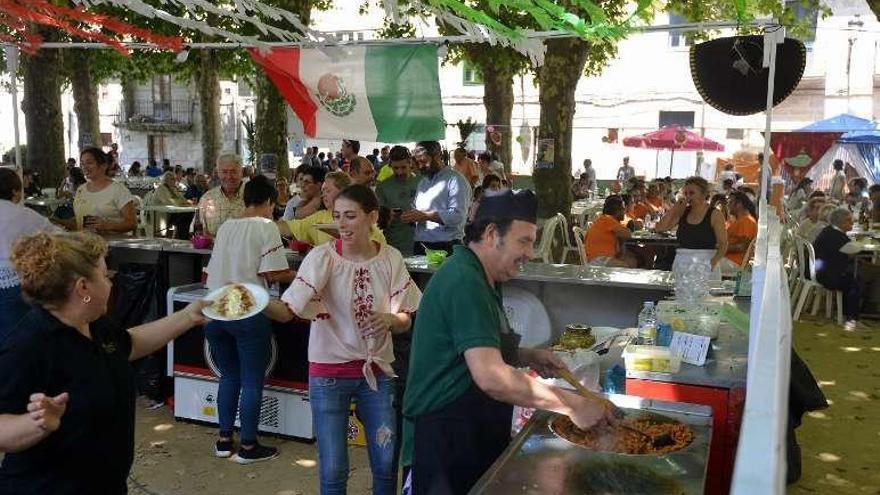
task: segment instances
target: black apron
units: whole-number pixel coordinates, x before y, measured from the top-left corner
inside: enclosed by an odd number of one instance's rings
[[[451,495],[466,494],[502,453],[510,442],[513,406],[494,400],[473,384],[464,394],[443,408],[415,419],[415,437],[413,455],[413,495]],[[518,350],[521,337],[511,330],[504,313],[501,309],[500,349],[504,362],[512,366],[518,366]]]

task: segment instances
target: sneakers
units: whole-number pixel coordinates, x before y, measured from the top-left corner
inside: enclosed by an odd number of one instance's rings
[[[273,459],[278,457],[278,450],[273,447],[264,446],[257,443],[251,449],[239,448],[237,454],[233,456],[233,459],[236,463],[244,465]]]
[[[232,455],[233,445],[233,440],[218,440],[215,445],[215,456],[219,458],[227,458]]]

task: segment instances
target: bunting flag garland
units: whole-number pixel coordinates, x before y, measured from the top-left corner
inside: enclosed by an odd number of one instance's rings
[[[0,40],[18,44],[25,53],[36,53],[43,41],[42,36],[35,30],[34,25],[53,27],[80,38],[91,41],[105,43],[126,56],[130,51],[119,41],[101,31],[104,29],[120,35],[135,37],[163,48],[175,51],[181,50],[185,45],[180,37],[173,37],[158,35],[106,15],[87,12],[81,7],[72,8],[53,4],[45,0],[0,0],[0,21],[8,27],[14,34],[10,35],[4,34],[0,35]]]
[[[109,5],[130,10],[150,19],[160,19],[186,29],[197,31],[213,37],[224,38],[229,41],[241,43],[246,46],[254,46],[264,52],[269,49],[268,43],[255,36],[245,36],[225,29],[212,26],[205,21],[197,20],[207,13],[238,22],[246,22],[264,34],[269,34],[282,41],[322,41],[324,37],[319,32],[309,29],[297,16],[291,12],[264,4],[255,0],[236,0],[234,10],[216,6],[208,0],[160,0],[160,4],[180,8],[191,14],[185,17],[172,15],[168,11],[154,7],[140,0],[72,0],[84,6]],[[260,16],[290,24],[296,31],[279,28],[260,22]]]

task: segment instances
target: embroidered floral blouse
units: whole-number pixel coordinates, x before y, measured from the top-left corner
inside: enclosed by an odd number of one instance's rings
[[[377,389],[375,376],[372,369],[374,364],[389,376],[395,376],[390,364],[394,360],[391,333],[369,339],[363,337],[362,330],[369,326],[369,318],[374,313],[416,312],[422,294],[408,273],[402,255],[393,247],[381,245],[376,256],[364,262],[356,262],[345,259],[337,251],[337,242],[329,242],[315,248],[304,259],[294,281],[281,297],[298,317],[312,320],[308,356],[311,363],[338,364],[364,360],[363,375],[373,390]]]

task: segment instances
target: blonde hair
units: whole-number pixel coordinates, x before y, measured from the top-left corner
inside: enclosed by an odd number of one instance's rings
[[[708,199],[710,188],[708,181],[702,177],[696,176],[691,176],[686,179],[683,186],[693,185],[699,188]]]
[[[342,190],[351,185],[351,177],[347,173],[340,171],[334,171],[326,174],[324,181],[327,182],[332,182],[338,189]]]
[[[72,290],[74,282],[81,277],[91,279],[101,259],[106,255],[107,249],[106,241],[94,234],[83,232],[54,234],[41,233],[20,238],[13,246],[11,260],[20,278],[22,291],[26,299],[36,304],[46,307],[56,307],[66,301]]]

